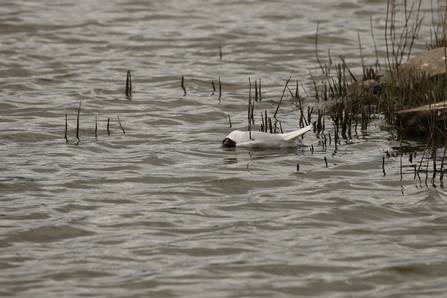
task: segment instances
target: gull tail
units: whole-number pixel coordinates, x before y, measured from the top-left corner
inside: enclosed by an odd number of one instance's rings
[[[312,129],[312,125],[309,125],[305,127],[298,130],[287,133],[286,133],[282,135],[285,141],[289,142],[293,142],[294,141],[300,136],[304,134],[308,131]]]

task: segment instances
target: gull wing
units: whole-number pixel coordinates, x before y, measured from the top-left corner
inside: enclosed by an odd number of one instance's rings
[[[295,131],[283,134],[282,135],[283,139],[288,142],[292,142],[300,136],[304,134],[308,131],[312,129],[312,125],[309,125],[305,127]]]
[[[239,143],[236,144],[236,147],[242,147],[259,148],[266,147],[266,146],[265,142],[261,141],[258,141],[255,140],[251,141]]]

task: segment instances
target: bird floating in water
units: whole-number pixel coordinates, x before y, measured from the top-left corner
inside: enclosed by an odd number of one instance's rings
[[[236,147],[261,148],[277,148],[292,147],[296,146],[295,140],[300,136],[305,134],[308,131],[312,129],[312,124],[298,130],[287,133],[281,134],[274,134],[256,131],[251,131],[251,139],[249,131],[241,131],[237,130],[230,133],[222,142],[222,146],[227,148]]]

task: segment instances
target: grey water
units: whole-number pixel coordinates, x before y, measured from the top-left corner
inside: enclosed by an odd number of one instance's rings
[[[306,111],[322,109],[326,102],[316,101],[313,78],[320,84],[323,76],[315,52],[324,65],[342,55],[355,73],[361,74],[361,57],[371,66],[376,59],[371,23],[381,64],[385,58],[384,28],[386,21],[386,1],[364,0],[319,1],[199,0],[39,1],[2,1],[0,14],[0,297],[444,297],[447,287],[447,238],[446,193],[441,179],[428,172],[415,175],[413,169],[423,159],[424,141],[400,140],[379,114],[365,130],[355,129],[351,139],[326,144],[314,133],[308,131],[297,148],[282,150],[221,149],[221,140],[234,129],[247,130],[247,104],[250,83],[261,82],[262,101],[255,102],[255,129],[260,126],[260,113],[267,110],[271,117],[281,97],[286,80],[291,76],[290,93],[287,89],[277,115],[285,132],[300,127],[300,104]],[[422,53],[429,38],[432,18],[430,1],[423,1],[421,12],[426,15],[412,54]],[[126,71],[132,72],[132,96],[125,96]],[[331,117],[325,116],[325,133],[335,133]],[[79,141],[76,137],[76,117],[81,103]],[[297,81],[301,100],[292,97]],[[66,117],[68,142],[64,139]],[[400,155],[403,146],[411,153]],[[315,40],[317,25],[319,30],[317,48]],[[396,24],[403,25],[401,13]],[[181,88],[182,75],[186,92]]]

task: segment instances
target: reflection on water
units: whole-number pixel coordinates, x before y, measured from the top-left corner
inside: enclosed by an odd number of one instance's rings
[[[249,81],[262,79],[262,101],[255,102],[255,129],[261,122],[261,111],[273,115],[288,77],[299,84],[304,107],[321,108],[323,104],[312,97],[313,83],[308,70],[318,79],[322,79],[315,55],[315,31],[318,22],[320,58],[326,64],[328,48],[333,57],[343,54],[354,72],[361,73],[357,33],[361,33],[364,61],[373,63],[376,59],[369,28],[371,15],[380,54],[385,46],[379,32],[385,25],[386,5],[375,1],[176,1],[138,1],[6,2],[0,10],[1,53],[0,60],[1,111],[0,124],[0,227],[0,297],[23,297],[249,297],[329,296],[334,297],[441,297],[445,294],[446,196],[440,176],[427,171],[415,176],[413,168],[423,160],[424,140],[395,141],[394,131],[382,129],[382,120],[373,121],[367,132],[356,132],[350,141],[326,143],[309,131],[299,147],[276,150],[221,149],[222,139],[234,129],[246,129]],[[301,108],[287,91],[277,115],[285,132],[298,128]],[[127,70],[132,70],[132,95],[125,94]],[[79,141],[76,137],[76,120],[80,101]],[[329,116],[325,120],[326,132],[334,130]],[[429,36],[429,26],[422,27],[421,38]],[[214,88],[221,79],[222,97]],[[413,51],[426,50],[422,40]],[[68,143],[64,140],[66,114]],[[423,3],[422,9],[428,13],[429,3]],[[121,131],[117,115],[126,131]]]

